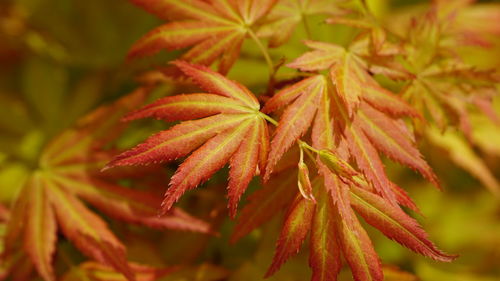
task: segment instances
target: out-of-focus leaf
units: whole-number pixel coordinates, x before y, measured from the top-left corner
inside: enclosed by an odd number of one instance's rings
[[[500,196],[500,186],[497,180],[483,161],[481,157],[477,155],[468,143],[456,131],[448,130],[441,134],[438,129],[434,127],[429,127],[426,131],[426,135],[432,143],[447,151],[451,159],[459,166],[463,168],[479,179],[493,194]]]
[[[498,280],[498,276],[483,276],[469,272],[465,271],[448,271],[432,265],[424,263],[418,263],[416,267],[416,273],[422,281],[435,281],[439,280],[462,281],[494,281]]]
[[[177,67],[209,93],[182,95],[167,97],[128,115],[129,120],[152,116],[168,120],[188,120],[151,137],[143,143],[117,156],[106,167],[133,165],[168,162],[192,153],[179,167],[171,179],[162,204],[161,212],[165,214],[186,191],[192,189],[207,180],[228,162],[230,167],[228,191],[230,215],[234,217],[241,196],[257,171],[257,166],[262,168],[267,159],[268,141],[268,132],[267,123],[259,110],[260,106],[255,96],[245,87],[206,67],[181,61],[174,61]]]
[[[105,266],[101,264],[93,262],[86,262],[72,269],[62,277],[61,281],[127,281],[123,274],[116,272],[113,268]],[[146,281],[165,280],[164,277],[170,275],[177,268],[157,268],[131,263],[130,267],[134,274],[137,281]]]
[[[229,272],[225,269],[221,267],[216,266],[209,264],[202,264],[202,265],[183,268],[171,274],[161,281],[214,281],[223,280],[229,276]]]
[[[126,248],[110,230],[105,221],[90,210],[80,199],[87,201],[98,209],[112,217],[129,222],[162,229],[169,228],[209,232],[209,225],[190,216],[178,209],[174,209],[163,217],[157,217],[156,210],[160,203],[160,199],[145,191],[131,190],[117,184],[111,176],[98,173],[107,158],[107,152],[102,150],[102,146],[118,136],[118,132],[123,128],[116,124],[125,112],[143,101],[145,91],[139,90],[109,106],[101,107],[80,120],[76,127],[65,131],[44,148],[38,163],[39,167],[32,172],[16,200],[4,240],[9,246],[3,255],[7,258],[11,258],[16,254],[17,236],[24,236],[24,247],[39,273],[48,281],[57,279],[52,269],[52,259],[56,244],[56,227],[84,254],[124,274],[129,281],[134,279],[133,272],[126,261]]]
[[[417,281],[420,279],[415,275],[410,273],[402,270],[395,266],[385,265],[382,266],[382,267],[384,275],[384,280],[387,281]]]

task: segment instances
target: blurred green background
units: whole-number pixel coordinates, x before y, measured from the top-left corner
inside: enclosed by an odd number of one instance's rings
[[[1,0],[0,5],[0,202],[9,206],[30,170],[37,165],[38,155],[45,144],[62,130],[72,125],[75,120],[99,105],[112,100],[129,92],[136,86],[135,75],[145,70],[150,70],[174,57],[175,53],[162,53],[154,57],[131,62],[125,60],[127,51],[134,41],[162,22],[124,0]],[[444,157],[442,152],[423,143],[422,148],[427,158],[442,180],[445,188],[443,193],[424,183],[413,173],[395,164],[387,163],[392,178],[410,192],[424,215],[415,215],[439,246],[451,253],[459,253],[461,257],[451,264],[437,263],[412,253],[367,226],[384,263],[393,264],[416,275],[423,281],[489,281],[500,280],[500,203],[478,181]],[[154,263],[161,261],[205,261],[228,267],[233,273],[229,280],[261,280],[271,260],[280,223],[277,219],[234,245],[227,242],[234,223],[228,220],[222,223],[221,237],[207,239],[202,255],[193,243],[199,236],[171,233],[155,235],[167,246],[158,248],[148,241],[130,237],[126,239],[132,259]],[[245,46],[242,58],[231,72],[230,76],[257,91],[266,87],[258,83],[266,80],[267,69],[251,42]],[[269,280],[308,280],[307,251],[303,251]],[[378,0],[369,2],[381,18],[390,17],[395,9],[410,11],[424,1],[390,1]],[[470,60],[483,66],[500,67],[500,53],[497,46],[487,56],[470,49],[462,50]],[[306,50],[297,34],[288,45],[272,51],[273,56],[292,58]],[[327,33],[333,41],[344,42],[353,36],[349,29],[339,27],[319,28],[314,32]],[[484,155],[485,159],[496,178],[500,178],[500,163],[498,155]],[[140,128],[126,143],[135,143],[152,132],[153,128]],[[414,280],[412,276],[400,275],[388,267],[388,280]],[[500,150],[499,140],[493,136],[491,146]],[[342,280],[351,280],[347,271],[342,276]],[[176,248],[171,243],[172,239],[176,241]]]

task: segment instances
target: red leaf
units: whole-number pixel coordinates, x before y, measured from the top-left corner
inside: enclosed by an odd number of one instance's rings
[[[445,254],[436,248],[428,239],[427,235],[418,224],[415,220],[402,211],[399,207],[387,204],[384,199],[367,191],[352,186],[351,191],[351,202],[354,209],[370,224],[377,228],[387,236],[392,239],[418,253],[439,261],[450,262],[458,256]]]
[[[129,121],[142,118],[151,117],[168,121],[196,119],[201,118],[221,113],[250,113],[249,109],[233,99],[210,94],[191,94],[187,95],[183,95],[171,96],[160,99],[150,105],[129,114],[123,119]]]
[[[62,278],[62,281],[69,281],[80,280],[84,278],[95,281],[107,281],[111,280],[118,281],[123,281],[127,280],[122,274],[105,265],[93,262],[86,262],[75,267]],[[137,281],[154,281],[171,274],[171,273],[177,269],[172,267],[168,268],[155,268],[133,263],[129,263],[130,267],[135,275]]]
[[[239,55],[241,46],[250,31],[256,28],[256,23],[262,19],[275,4],[276,0],[242,1],[213,1],[209,3],[199,0],[164,0],[160,1],[150,0],[131,0],[136,4],[164,19],[172,19],[173,21],[157,28],[147,34],[134,45],[129,53],[129,58],[151,55],[163,49],[169,50],[193,46],[190,50],[182,55],[180,59],[209,66],[220,57],[219,71],[226,74]]]
[[[371,77],[370,77],[366,79],[372,82],[370,82],[363,84],[364,92],[361,98],[375,108],[382,112],[383,112],[395,117],[407,116],[416,117],[422,118],[418,112],[406,102],[391,92],[378,85]]]
[[[360,121],[359,123],[366,135],[377,148],[382,151],[391,158],[418,171],[427,179],[439,187],[437,177],[422,157],[415,145],[408,135],[408,131],[404,124],[398,122],[390,118],[366,104],[363,104],[362,109],[359,113]]]
[[[78,200],[73,196],[65,192],[55,185],[51,185],[50,201],[56,213],[57,219],[63,233],[74,243],[76,247],[90,257],[100,262],[110,266],[122,273],[130,280],[136,280],[127,262],[125,246],[119,242],[107,227],[103,220],[91,212]]]
[[[170,49],[170,50],[182,48],[193,45],[210,38],[210,36],[221,38],[225,34],[234,29],[234,27],[228,26],[221,26],[217,24],[200,21],[182,21],[180,22],[172,22],[156,28],[147,34],[140,40],[135,43],[129,52],[128,56],[131,58],[152,55],[163,49]]]
[[[285,219],[284,225],[277,243],[275,255],[272,263],[265,276],[266,278],[274,274],[288,258],[297,253],[306,237],[312,224],[312,219],[314,214],[315,204],[299,195],[289,209]]]
[[[337,216],[336,219],[336,228],[339,241],[343,254],[351,269],[353,276],[356,281],[383,281],[383,276],[380,261],[366,232],[360,224],[353,214],[354,219],[352,224],[348,224]]]
[[[244,192],[256,172],[259,155],[259,146],[254,144],[259,143],[259,124],[252,124],[240,145],[230,160],[230,166],[228,192],[229,201],[228,206],[230,212],[230,216],[234,218],[237,210],[237,205],[241,196]]]
[[[330,69],[330,76],[339,96],[347,110],[348,115],[352,116],[359,105],[359,101],[364,92],[365,76],[365,71],[361,68],[360,64],[353,55],[349,53],[345,53]]]
[[[331,104],[329,95],[323,95],[316,115],[311,134],[312,144],[316,149],[327,149],[334,150],[335,145],[334,140],[334,124],[331,111]]]
[[[249,118],[232,130],[228,130],[218,135],[211,139],[204,145],[197,150],[181,164],[176,172],[172,177],[170,182],[170,186],[167,191],[164,199],[162,203],[162,214],[165,214],[186,190],[190,189],[207,180],[214,173],[225,165],[238,148],[252,124],[253,119]]]
[[[264,178],[264,181],[268,179],[275,165],[282,156],[298,138],[305,134],[313,119],[320,100],[326,91],[326,82],[323,76],[319,75],[309,79],[314,79],[310,86],[285,110],[281,118],[271,143],[271,148]],[[290,91],[295,92],[297,88],[291,86]],[[286,96],[285,91],[281,96]]]
[[[96,172],[103,164],[103,155],[109,155],[101,149],[103,144],[110,145],[113,139],[117,137],[123,126],[116,124],[124,112],[142,102],[145,91],[141,89],[111,105],[100,107],[80,120],[75,127],[67,130],[52,140],[42,152],[39,161],[42,169],[35,170],[28,177],[26,182],[14,203],[4,239],[6,243],[3,256],[14,268],[8,268],[12,278],[16,278],[16,271],[19,263],[19,270],[24,271],[20,278],[31,274],[31,269],[23,265],[33,263],[39,274],[46,280],[55,280],[52,260],[57,238],[56,229],[60,228],[63,235],[88,257],[110,266],[132,281],[134,277],[127,263],[125,246],[111,233],[104,221],[85,206],[79,199],[84,199],[115,218],[152,227],[182,229],[206,232],[210,231],[209,226],[177,209],[163,219],[156,216],[156,207],[160,201],[143,191],[135,191],[118,186],[113,180]],[[22,246],[28,255],[27,259],[18,251]],[[23,257],[24,261],[17,263],[18,257]]]
[[[26,231],[24,237],[24,248],[33,262],[37,270],[44,279],[48,281],[56,280],[52,266],[53,255],[55,251],[57,238],[56,233],[57,226],[54,212],[47,197],[46,182],[38,173],[32,176],[27,184],[31,187],[29,193],[27,215]]]
[[[141,165],[153,163],[160,163],[174,160],[188,154],[209,139],[226,130],[231,129],[249,117],[249,115],[237,114],[221,114],[213,116],[207,117],[203,119],[183,122],[167,130],[156,134],[147,139],[144,143],[140,144],[132,149],[119,155],[108,164],[105,169],[116,166],[133,165]]]
[[[196,0],[179,1],[175,0],[164,0],[160,1],[156,0],[131,0],[131,2],[143,8],[149,12],[154,14],[163,19],[171,20],[186,17],[196,19],[203,20],[208,17],[215,13],[215,9],[204,1]]]
[[[339,61],[344,56],[346,52],[345,48],[337,45],[316,41],[311,41],[309,40],[304,42],[307,46],[313,49],[313,51],[307,52],[287,65],[288,67],[299,69],[303,71],[314,71],[327,69]]]
[[[65,186],[67,190],[72,192],[109,216],[129,223],[140,224],[153,228],[162,229],[172,229],[194,231],[204,233],[211,232],[210,226],[206,223],[187,214],[181,210],[175,208],[165,216],[158,217],[157,210],[161,203],[160,199],[149,193],[142,191],[125,188],[118,185],[109,183],[101,179],[80,177],[60,177],[55,179],[61,186]]]
[[[262,111],[262,112],[266,113],[270,113],[281,107],[282,107],[290,103],[298,97],[312,90],[315,85],[321,82],[322,77],[319,75],[318,75],[304,79],[299,82],[292,85],[278,92],[270,99],[266,103]]]
[[[166,213],[185,191],[194,188],[209,178],[229,161],[231,166],[229,188],[229,207],[232,217],[235,214],[237,203],[253,176],[259,172],[257,165],[262,169],[266,162],[269,144],[267,126],[264,116],[259,110],[260,104],[252,93],[242,85],[228,79],[222,75],[203,66],[191,64],[181,61],[172,62],[201,87],[211,93],[204,93],[167,97],[132,114],[130,118],[134,119],[138,117],[154,116],[173,121],[204,117],[203,119],[183,122],[167,130],[151,137],[144,143],[118,156],[105,167],[107,168],[115,166],[145,164],[170,161],[186,155],[195,150],[180,166],[172,178],[162,204],[162,214]]]
[[[356,160],[358,166],[365,176],[373,185],[377,193],[382,194],[385,199],[394,204],[397,202],[394,193],[390,187],[391,183],[387,176],[382,162],[375,147],[374,147],[361,129],[355,120],[351,125],[351,127],[346,129],[344,133],[351,153]]]
[[[261,188],[256,191],[248,197],[249,204],[245,205],[238,220],[231,238],[231,242],[235,242],[252,231],[254,229],[267,221],[287,207],[292,201],[296,195],[295,188],[294,189],[295,178],[288,176],[293,172],[289,169],[286,169],[276,174]]]
[[[317,203],[312,222],[310,238],[310,248],[309,263],[312,270],[312,274],[311,281],[332,281],[336,280],[342,266],[340,256],[340,247],[336,233],[334,212],[336,212],[335,207],[329,195],[323,186],[319,186],[316,190]]]
[[[331,172],[328,168],[321,164],[319,164],[319,172],[323,177],[325,187],[331,197],[339,212],[341,218],[349,224],[353,223],[354,218],[352,212],[350,205],[348,191],[348,187],[345,183],[341,181],[339,177]]]

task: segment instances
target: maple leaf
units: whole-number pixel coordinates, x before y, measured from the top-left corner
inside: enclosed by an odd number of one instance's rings
[[[399,114],[405,113],[414,117],[416,112],[398,99],[390,98],[390,92],[379,86],[377,82],[368,74],[369,65],[362,55],[365,49],[353,42],[348,50],[344,47],[334,44],[307,40],[304,43],[313,50],[304,54],[286,66],[306,71],[329,70],[328,78],[335,86],[336,92],[351,118],[359,105],[361,99],[364,99],[375,107],[394,108],[392,113]],[[387,102],[392,100],[393,106],[389,107]]]
[[[457,257],[456,255],[449,255],[444,253],[439,250],[429,241],[426,233],[421,228],[418,223],[399,208],[386,204],[384,199],[368,191],[355,187],[351,187],[350,193],[352,206],[367,222],[375,227],[390,238],[416,252],[431,258],[435,260],[447,262],[451,261]]]
[[[341,268],[341,255],[343,255],[351,268],[354,280],[383,280],[383,274],[380,261],[367,234],[354,214],[354,210],[358,213],[370,224],[395,241],[416,252],[436,260],[448,262],[456,258],[456,256],[446,254],[437,249],[428,239],[427,235],[415,221],[398,207],[387,204],[385,199],[371,192],[352,185],[347,187],[350,205],[344,210],[339,210],[340,206],[335,203],[329,191],[330,187],[326,186],[327,182],[317,178],[313,183],[315,195],[318,200],[316,204],[298,195],[295,200],[290,206],[277,244],[275,256],[266,276],[272,275],[289,258],[298,252],[309,231],[310,233],[310,253],[309,262],[312,269],[312,280],[335,280]],[[342,212],[350,212],[350,220],[344,220]]]
[[[456,55],[457,48],[468,47],[490,48],[495,45],[495,39],[500,33],[500,26],[498,22],[500,12],[498,4],[492,3],[477,3],[477,1],[460,0],[454,1],[442,0],[432,1],[428,9],[416,11],[411,9],[404,12],[394,13],[395,18],[387,21],[389,28],[400,36],[405,38],[408,34],[408,31],[416,31],[415,27],[420,28],[421,24],[428,25],[427,21],[432,21],[432,24],[438,27],[440,35],[439,46]],[[413,15],[408,15],[409,11]],[[425,44],[424,40],[420,41]]]
[[[300,195],[298,195],[292,204],[289,209],[279,238],[276,247],[276,253],[273,259],[273,262],[266,274],[265,277],[268,277],[278,270],[281,265],[293,254],[298,252],[310,229],[315,207],[314,203],[304,198]]]
[[[430,142],[449,151],[452,160],[482,181],[494,194],[498,194],[498,183],[472,149],[474,142],[473,135],[476,128],[470,118],[478,111],[482,112],[496,123],[498,116],[492,106],[493,97],[498,93],[495,85],[500,79],[496,70],[492,69],[480,69],[464,62],[455,51],[456,41],[463,27],[451,28],[449,21],[455,22],[455,12],[465,7],[466,2],[444,3],[435,3],[441,9],[432,9],[426,12],[423,20],[414,22],[406,34],[407,40],[411,43],[407,47],[403,65],[411,75],[406,78],[406,85],[401,91],[402,96],[431,124],[426,124],[417,119],[413,120],[415,131],[430,140]],[[451,126],[457,126],[465,137],[465,141],[455,132],[444,132]],[[451,152],[451,147],[462,154]],[[452,47],[448,45],[449,41],[454,42]],[[428,37],[433,38],[429,44]],[[438,129],[443,135],[439,136]],[[420,42],[426,42],[423,46]]]
[[[399,204],[415,209],[415,205],[404,191],[389,180],[379,155],[379,150],[391,158],[420,172],[426,178],[437,185],[436,177],[415,146],[413,136],[400,118],[404,116],[419,117],[418,113],[404,101],[379,85],[364,69],[360,60],[356,59],[340,73],[331,74],[339,60],[345,64],[346,50],[340,47],[320,42],[308,42],[315,50],[302,56],[290,65],[308,71],[329,69],[329,75],[314,75],[284,89],[267,101],[263,111],[267,113],[289,104],[283,112],[272,140],[265,177],[269,177],[275,164],[289,148],[312,127],[311,135],[312,147],[301,141],[300,146],[317,154],[316,164],[319,175],[313,182],[313,191],[317,205],[300,195],[290,207],[277,245],[275,257],[267,275],[274,273],[291,255],[297,253],[308,232],[312,231],[310,262],[313,271],[313,280],[334,280],[340,269],[340,253],[342,252],[352,270],[355,280],[382,280],[383,276],[381,265],[368,236],[357,219],[353,209],[387,236],[416,252],[440,261],[451,261],[454,257],[439,251],[430,241],[417,223],[400,209]],[[345,99],[340,92],[353,93],[338,85],[338,75],[350,76],[349,81],[359,85],[349,85],[357,90],[356,105],[349,114]],[[350,158],[354,160],[361,174],[348,164]],[[325,233],[335,236],[329,239]],[[326,258],[325,248],[329,250]],[[395,106],[390,109],[387,104]],[[315,226],[311,226],[311,219]]]
[[[407,81],[407,85],[402,91],[402,96],[406,99],[419,111],[422,116],[426,116],[433,123],[443,130],[450,125],[456,125],[466,134],[470,134],[472,130],[468,116],[474,108],[487,111],[491,104],[492,97],[496,90],[494,84],[500,81],[500,79],[494,71],[490,70],[479,70],[472,66],[467,65],[461,62],[457,59],[447,59],[441,58],[433,61],[421,69],[413,68],[411,71],[415,74],[413,79]],[[422,133],[422,125],[417,124],[416,127]]]
[[[426,130],[426,137],[435,145],[446,151],[450,156],[451,160],[480,180],[491,192],[497,196],[500,196],[500,185],[492,173],[484,162],[460,134],[456,131],[448,130],[444,133],[439,132],[438,128],[429,126]]]
[[[313,216],[309,244],[310,242],[309,264],[311,268],[313,268],[311,279],[313,281],[319,281],[336,280],[342,266],[341,261],[341,254],[339,242],[337,236],[334,217],[331,216],[337,211],[333,208],[332,199],[322,188],[317,188],[314,190],[318,199],[315,211]]]
[[[22,246],[40,275],[46,280],[55,280],[55,274],[52,265],[53,257],[56,247],[58,229],[81,251],[90,258],[109,266],[121,273],[129,280],[134,280],[134,275],[126,260],[126,248],[108,228],[104,220],[88,209],[81,200],[85,201],[111,217],[129,222],[162,229],[168,228],[206,232],[210,231],[207,224],[186,214],[180,210],[174,210],[163,218],[157,218],[154,206],[160,202],[152,195],[146,192],[124,188],[99,173],[99,168],[103,163],[103,156],[108,154],[100,150],[101,145],[116,137],[117,133],[110,131],[124,112],[143,100],[145,90],[138,90],[133,94],[122,99],[110,106],[100,108],[83,118],[75,128],[65,131],[46,146],[40,157],[39,166],[27,179],[14,205],[4,240],[7,246],[4,253],[7,257],[13,255],[17,246]],[[22,237],[20,242],[17,237]]]
[[[402,116],[419,116],[417,112],[405,102],[395,95],[378,85],[376,81],[367,74],[353,54],[352,66],[343,69],[340,73],[332,74],[339,58],[345,62],[346,50],[341,47],[325,43],[308,41],[307,44],[315,49],[290,64],[290,66],[309,71],[314,70],[329,69],[329,75],[314,75],[280,91],[268,101],[262,111],[268,113],[290,103],[283,113],[271,143],[271,149],[264,179],[268,179],[275,164],[283,154],[297,139],[305,134],[312,123],[313,135],[327,134],[323,132],[333,126],[337,132],[336,135],[344,140],[351,156],[355,159],[357,164],[379,193],[393,203],[406,201],[408,205],[413,205],[396,193],[394,186],[386,176],[378,151],[384,152],[389,157],[418,171],[429,180],[437,185],[437,178],[415,147],[413,139],[406,126],[395,118]],[[321,112],[322,116],[330,116],[329,111],[336,112],[338,116],[337,121],[320,125],[325,120],[317,119],[313,122],[313,117]],[[338,84],[333,90],[329,84],[328,79]],[[331,150],[336,147],[332,145],[326,147],[319,145],[317,149],[327,148]],[[347,98],[343,93],[350,93],[351,98]],[[349,114],[348,104],[351,104],[351,113]],[[351,77],[346,80],[338,76]],[[340,85],[350,85],[348,89]],[[322,129],[315,129],[319,125]]]
[[[222,75],[205,67],[181,61],[177,61],[173,63],[209,93],[181,95],[164,98],[138,111],[131,113],[127,119],[133,119],[153,116],[154,117],[169,120],[184,120],[202,118],[195,120],[182,122],[165,131],[160,132],[134,148],[116,157],[107,167],[146,164],[171,161],[184,156],[195,150],[179,167],[171,180],[162,205],[162,213],[167,212],[186,190],[192,189],[209,178],[227,163],[230,164],[228,191],[229,201],[228,205],[231,215],[235,215],[239,199],[258,170],[262,170],[266,162],[269,147],[267,124],[264,115],[259,110],[260,106],[257,100],[250,91],[243,86],[226,78]]]
[[[116,280],[125,281],[127,280],[121,273],[116,271],[112,268],[95,262],[85,262],[76,267],[75,267],[64,275],[61,280],[64,281],[87,280],[101,281]],[[156,268],[134,263],[130,263],[129,266],[133,271],[135,276],[135,280],[140,281],[154,281],[169,275],[178,268],[174,267],[166,268]]]
[[[190,266],[156,267],[152,267],[135,263],[130,263],[130,266],[134,272],[137,281],[172,280],[186,280],[209,281],[213,281],[220,280],[228,276],[228,272],[223,268],[208,264],[204,264],[197,266]],[[85,262],[76,267],[74,267],[62,277],[61,281],[73,281],[80,280],[85,281],[89,280],[98,281],[107,281],[111,280],[122,281],[126,281],[126,280],[121,273],[117,272],[112,268],[95,262]]]
[[[390,265],[383,265],[383,271],[385,280],[390,281],[417,281],[418,277],[415,275],[411,273],[402,270],[396,266]]]
[[[401,92],[403,97],[411,103],[419,112],[423,116],[430,120],[443,130],[451,123],[455,122],[454,118],[459,121],[459,127],[468,135],[471,129],[468,118],[469,103],[486,106],[490,103],[487,92],[496,92],[494,84],[500,81],[497,71],[493,69],[480,69],[464,62],[456,52],[456,42],[447,45],[447,41],[458,38],[456,34],[450,34],[448,29],[454,25],[449,23],[454,21],[454,14],[459,7],[465,6],[465,3],[456,2],[457,8],[451,2],[445,4],[438,1],[435,7],[426,12],[419,21],[413,21],[406,31],[404,36],[409,43],[405,47],[404,60],[402,64],[410,75],[404,79],[408,82]],[[423,135],[423,124],[415,124],[415,128]],[[442,5],[448,8],[440,9],[435,8]],[[443,11],[444,15],[438,13]],[[478,99],[483,101],[477,103]]]
[[[387,199],[393,199],[390,181],[385,174],[383,165],[378,155],[377,149],[382,152],[392,159],[420,172],[426,178],[437,186],[439,186],[437,178],[430,167],[423,158],[413,142],[413,138],[404,124],[388,117],[382,113],[369,106],[363,105],[358,115],[356,115],[351,125],[346,127],[345,133],[349,148],[357,163],[360,168],[378,191]]]
[[[292,104],[284,111],[273,138],[264,176],[264,180],[269,179],[274,167],[283,154],[289,149],[296,140],[306,133],[317,109],[320,99],[325,95],[327,83],[325,78],[321,75],[315,75],[280,91],[267,102],[262,111],[265,113],[271,112],[282,106],[292,102]]]
[[[194,46],[184,54],[179,59],[209,66],[219,58],[219,71],[226,74],[238,57],[242,43],[247,36],[252,36],[254,40],[258,40],[253,30],[259,23],[262,17],[266,15],[275,4],[276,0],[244,0],[240,1],[224,0],[205,1],[197,0],[182,1],[178,0],[130,0],[135,4],[156,15],[163,19],[172,21],[153,30],[133,45],[129,53],[129,58],[151,55],[163,49],[176,49]]]
[[[293,201],[297,193],[297,189],[294,193],[290,188],[293,187],[297,179],[289,175],[293,174],[297,174],[297,165],[291,164],[296,162],[294,151],[291,151],[285,155],[278,165],[273,176],[270,180],[263,184],[262,188],[257,190],[246,199],[247,203],[241,211],[237,219],[237,223],[231,236],[230,242],[234,243],[255,229],[268,221],[278,213],[286,209]]]

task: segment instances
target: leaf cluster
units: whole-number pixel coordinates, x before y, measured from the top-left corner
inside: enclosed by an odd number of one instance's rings
[[[419,254],[440,262],[452,262],[457,256],[438,249],[418,221],[409,214],[422,213],[404,186],[398,183],[387,166],[390,160],[417,172],[425,180],[441,190],[443,185],[417,144],[428,143],[448,153],[453,161],[476,177],[495,195],[500,194],[500,186],[481,156],[480,151],[500,155],[499,147],[486,142],[484,134],[499,132],[499,117],[494,105],[500,74],[493,68],[483,68],[465,58],[456,46],[478,49],[491,48],[499,29],[473,28],[463,23],[475,6],[466,1],[435,1],[425,10],[408,20],[403,16],[380,18],[367,0],[130,0],[133,4],[165,21],[133,44],[128,54],[128,64],[134,64],[165,51],[176,58],[140,76],[137,90],[84,116],[72,127],[52,136],[42,147],[10,209],[0,205],[0,220],[5,226],[1,276],[19,276],[14,280],[24,280],[20,268],[32,266],[43,280],[57,280],[54,263],[60,233],[90,260],[66,273],[61,280],[75,280],[81,275],[90,280],[153,280],[178,274],[189,279],[189,272],[207,272],[204,280],[224,279],[229,273],[215,266],[182,269],[174,266],[155,268],[132,262],[127,257],[127,249],[102,216],[155,229],[168,229],[215,234],[226,214],[222,192],[226,191],[228,216],[236,221],[230,240],[234,243],[276,218],[283,218],[272,259],[264,277],[271,277],[308,242],[308,263],[313,281],[337,281],[345,263],[356,281],[412,278],[411,274],[383,265],[361,218],[390,239]],[[254,47],[260,54],[257,64],[266,66],[268,77],[259,87],[245,84],[244,79],[232,79],[232,71],[249,56],[248,46]],[[127,137],[125,129],[137,130],[132,123],[145,118],[159,119],[168,126],[134,147],[122,151],[119,140]],[[203,201],[209,201],[206,190],[215,189],[216,198],[210,213],[201,215],[207,222],[188,214],[175,205],[189,191],[201,185],[208,187],[197,191]],[[315,30],[326,26],[326,31],[349,30],[345,42],[330,40]],[[296,45],[304,50],[300,56],[291,58],[281,55],[279,50]],[[173,93],[150,102],[161,87],[174,87]],[[490,10],[478,9],[474,15],[480,18],[495,17]],[[158,185],[164,192],[163,200],[156,192]],[[168,186],[161,181],[164,176],[169,178]],[[255,189],[247,198],[246,189]],[[310,25],[319,18],[319,25]],[[293,42],[299,36],[300,45]]]

